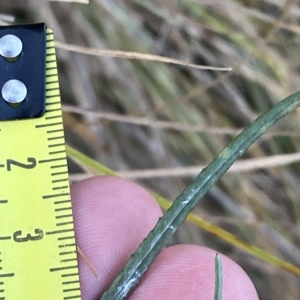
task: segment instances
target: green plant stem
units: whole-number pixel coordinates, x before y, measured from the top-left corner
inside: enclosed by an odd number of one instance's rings
[[[222,295],[223,277],[222,264],[221,257],[219,253],[216,253],[215,258],[215,287],[214,300],[222,300]]]
[[[250,145],[262,135],[270,126],[300,105],[300,92],[296,92],[283,100],[255,120],[246,128],[208,165],[182,193],[175,201],[140,245],[136,251],[130,258],[123,270],[119,274],[108,290],[103,295],[101,300],[118,300],[125,299],[137,284],[161,250],[165,247],[170,237],[176,230],[178,226],[182,223],[189,213],[216,182],[244,152],[248,149]]]

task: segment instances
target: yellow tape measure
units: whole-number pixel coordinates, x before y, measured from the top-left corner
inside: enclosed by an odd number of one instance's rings
[[[55,49],[52,31],[43,24],[21,26],[0,27],[0,121],[0,147],[0,300],[40,300],[81,299],[73,221],[62,118]]]

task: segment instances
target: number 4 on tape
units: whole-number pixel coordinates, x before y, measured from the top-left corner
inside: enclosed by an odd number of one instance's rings
[[[0,27],[0,193],[0,300],[40,300],[81,299],[72,211],[70,196],[62,117],[54,43],[52,31],[42,24]]]

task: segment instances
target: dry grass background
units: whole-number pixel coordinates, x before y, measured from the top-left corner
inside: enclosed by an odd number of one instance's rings
[[[298,1],[288,0],[142,0],[92,0],[87,4],[62,1],[20,0],[0,0],[0,24],[44,22],[54,30],[58,49],[58,62],[67,138],[68,143],[92,158],[170,199],[174,199],[198,172],[197,166],[206,166],[237,133],[257,116],[286,96],[300,88],[300,5]],[[253,145],[238,163],[235,170],[226,174],[208,194],[195,211],[198,215],[244,240],[300,267],[300,188],[300,155],[299,110],[275,125],[271,131]],[[185,221],[171,243],[189,243],[209,246],[229,256],[243,267],[254,282],[261,299],[300,299],[300,281],[297,276],[252,256]],[[167,57],[193,64],[234,68],[229,72],[215,71],[145,60],[150,54]],[[71,177],[73,181],[90,176],[91,171],[70,161]],[[102,50],[138,52],[146,55],[127,54]]]

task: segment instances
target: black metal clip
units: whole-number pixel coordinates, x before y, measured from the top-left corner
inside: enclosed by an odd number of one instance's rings
[[[45,112],[45,99],[46,89],[45,85],[46,75],[46,26],[43,22],[38,24],[9,26],[1,26],[0,29],[0,120],[12,120],[34,118],[42,117]]]

